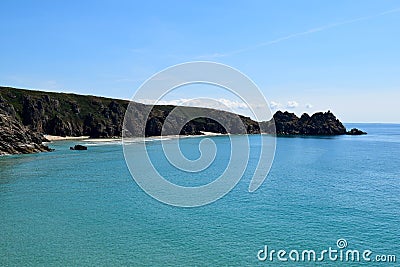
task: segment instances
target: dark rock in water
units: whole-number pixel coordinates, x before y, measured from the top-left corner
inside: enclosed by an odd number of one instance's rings
[[[368,133],[366,132],[365,132],[356,128],[352,128],[351,130],[346,132],[346,135],[364,135]]]
[[[74,147],[70,147],[70,150],[87,150],[87,147],[82,145],[75,145]]]

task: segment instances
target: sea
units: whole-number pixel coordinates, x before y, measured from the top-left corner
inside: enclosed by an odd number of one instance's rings
[[[57,141],[49,144],[55,152],[0,157],[0,266],[360,266],[399,266],[400,255],[400,124],[346,124],[347,128],[355,127],[367,131],[369,135],[357,136],[310,137],[277,137],[274,161],[267,177],[257,191],[250,193],[248,187],[257,164],[257,149],[252,152],[244,175],[233,190],[213,203],[198,207],[186,208],[167,205],[148,195],[133,179],[125,161],[121,141],[98,142],[82,141]],[[180,185],[199,186],[212,182],[230,162],[230,136],[204,136],[179,139],[184,156],[194,160],[200,155],[199,142],[208,137],[217,150],[215,159],[207,169],[195,174],[183,173],[165,162],[161,141],[156,138],[146,140],[149,158],[162,167],[160,171],[167,180]],[[262,136],[234,136],[249,141],[250,147],[256,148]],[[76,144],[88,145],[88,151],[72,151],[68,148]],[[139,157],[135,161],[140,167],[144,158]]]

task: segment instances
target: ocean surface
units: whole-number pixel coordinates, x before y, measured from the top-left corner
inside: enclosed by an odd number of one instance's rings
[[[257,191],[249,193],[248,188],[257,160],[257,146],[260,136],[249,136],[253,152],[244,176],[232,191],[214,203],[196,208],[179,208],[160,203],[145,193],[132,179],[125,162],[120,142],[59,141],[50,144],[55,152],[30,155],[6,156],[0,158],[0,266],[265,266],[339,266],[344,265],[395,266],[400,260],[400,124],[347,124],[346,128],[357,127],[368,132],[366,136],[310,137],[278,137],[275,159],[268,177]],[[162,174],[169,180],[177,184],[192,186],[206,184],[221,173],[229,161],[229,138],[225,136],[211,137],[218,150],[216,159],[208,169],[193,176],[179,172],[164,162],[160,141],[154,139],[147,142],[150,157],[160,164]],[[257,257],[264,255],[265,246],[270,250],[285,250],[287,259],[290,251],[315,250],[318,258],[320,251],[331,248],[344,252],[348,250],[371,251],[370,262],[362,261],[353,263],[338,259],[332,261],[326,256],[322,262],[298,261],[280,261],[275,253],[272,261],[268,258],[262,261]],[[180,140],[184,156],[193,159],[199,156],[198,144],[203,137],[194,137]],[[377,263],[377,256],[397,255],[397,263]],[[88,151],[70,151],[69,147],[77,143],[89,145]],[[337,240],[346,240],[347,247],[339,249]],[[137,158],[138,166],[143,159]]]

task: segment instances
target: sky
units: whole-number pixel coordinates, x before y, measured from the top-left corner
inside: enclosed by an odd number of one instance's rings
[[[191,61],[211,61],[229,65],[245,74],[260,88],[272,110],[287,110],[299,114],[330,110],[343,122],[400,122],[400,2],[386,0],[284,1],[182,1],[35,1],[1,0],[0,5],[0,85],[39,90],[85,94],[130,99],[138,88],[152,75],[170,66]],[[214,86],[187,86],[165,97],[164,103],[180,103],[195,97],[211,97],[220,100],[238,112],[243,112],[241,100]]]

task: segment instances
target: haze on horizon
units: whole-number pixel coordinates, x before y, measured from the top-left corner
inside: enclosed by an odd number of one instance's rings
[[[400,122],[400,75],[400,2],[391,0],[373,1],[349,1],[341,0],[329,2],[313,1],[219,1],[118,1],[108,2],[86,1],[70,1],[66,3],[50,1],[1,1],[0,33],[4,38],[0,45],[0,85],[48,91],[69,92],[127,99],[131,98],[137,88],[148,78],[167,67],[184,62],[203,60],[219,62],[236,68],[251,78],[261,89],[273,110],[288,110],[297,114],[331,110],[343,122]],[[189,87],[175,92],[164,99],[165,103],[181,103],[188,99],[198,97],[210,97],[221,100],[235,112],[243,113],[243,105],[239,100],[225,92],[208,87]]]

